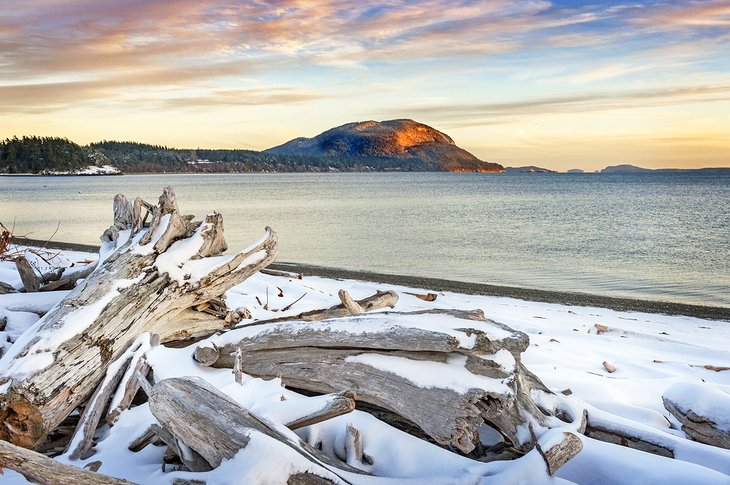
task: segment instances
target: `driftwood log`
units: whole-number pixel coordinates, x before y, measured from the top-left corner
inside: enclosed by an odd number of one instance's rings
[[[162,342],[181,339],[198,331],[210,332],[213,326],[224,327],[225,321],[201,321],[199,327],[190,327],[189,323],[176,319],[181,313],[214,299],[219,300],[225,291],[266,266],[275,259],[277,248],[276,234],[267,227],[264,237],[247,249],[232,256],[220,256],[225,247],[222,215],[210,213],[202,223],[179,213],[172,188],[165,189],[155,208],[138,198],[132,203],[119,193],[114,200],[114,224],[104,232],[102,249],[97,269],[17,341],[0,361],[0,439],[29,448],[38,446],[50,431],[77,407],[85,402],[98,386],[111,362],[118,358],[141,333],[148,332],[160,335]],[[145,232],[145,220],[149,215],[152,219]]]
[[[682,424],[681,429],[690,437],[696,441],[726,449],[730,449],[730,423],[726,415],[730,410],[730,395],[710,385],[695,383],[678,383],[668,389],[663,396],[664,407]]]
[[[164,428],[168,430],[176,439],[201,456],[213,467],[219,466],[223,460],[231,459],[241,450],[246,453],[246,448],[252,439],[268,441],[275,440],[284,444],[307,462],[307,469],[290,476],[288,483],[317,484],[349,483],[330,469],[336,464],[328,457],[301,442],[295,442],[279,432],[200,378],[172,378],[163,380],[154,386],[149,403],[151,412]],[[348,467],[348,471],[356,471]],[[341,463],[342,468],[347,466]]]
[[[0,440],[0,469],[5,468],[16,471],[31,481],[44,485],[135,485],[126,480],[109,477],[98,473],[73,466],[64,464],[33,451],[25,449],[2,440]]]
[[[246,373],[261,377],[281,377],[286,386],[324,393],[351,389],[357,392],[358,399],[394,412],[415,424],[439,444],[455,447],[464,453],[472,452],[479,440],[479,427],[485,423],[495,428],[513,445],[524,450],[532,448],[532,443],[526,430],[528,423],[547,428],[549,417],[533,402],[532,391],[553,394],[520,363],[520,355],[528,345],[527,335],[486,319],[481,311],[432,310],[410,313],[373,313],[315,322],[280,322],[241,328],[202,342],[195,351],[195,358],[204,365],[233,368],[237,349],[243,350],[241,366]]]

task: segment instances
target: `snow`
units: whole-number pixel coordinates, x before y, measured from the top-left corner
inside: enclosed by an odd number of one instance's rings
[[[446,363],[418,360],[395,356],[372,353],[365,353],[354,356],[346,357],[345,362],[362,364],[403,377],[418,387],[450,389],[460,394],[465,394],[472,389],[480,389],[495,394],[508,395],[512,392],[507,385],[495,379],[473,374],[465,369],[467,357],[463,355],[453,354],[449,355]]]
[[[412,328],[442,333],[455,338],[461,349],[472,349],[476,343],[476,334],[467,334],[462,328],[466,325],[465,320],[450,316],[428,314],[410,315],[395,317],[382,316],[376,312],[368,314],[311,322],[305,327],[295,323],[279,323],[275,325],[258,325],[250,327],[244,327],[211,338],[206,341],[219,346],[237,342],[244,338],[249,338],[262,335],[275,329],[279,332],[290,332],[295,339],[298,332],[309,329],[321,331],[328,331],[334,334],[351,334],[364,336],[388,333],[396,333],[404,328]],[[514,360],[509,352],[505,351],[507,355],[500,353],[495,357],[500,359],[506,369],[514,365]],[[227,303],[231,308],[246,306],[244,301],[240,306],[237,298],[229,292]],[[486,333],[497,335],[512,335],[508,332],[503,332],[497,328],[496,332],[492,332],[492,328],[480,327]],[[322,307],[331,306],[327,303],[322,303]]]
[[[123,173],[118,169],[111,165],[96,166],[94,165],[88,165],[87,167],[71,171],[44,170],[39,173],[42,175],[80,175],[84,176],[103,175],[120,175]]]
[[[532,396],[542,408],[563,410],[575,420],[586,407],[593,422],[618,430],[629,430],[674,452],[675,460],[580,436],[584,449],[550,478],[542,458],[535,449],[517,460],[481,463],[401,432],[360,410],[291,433],[282,424],[321,407],[324,397],[308,398],[283,387],[280,378],[267,380],[246,376],[242,385],[235,383],[231,370],[202,367],[191,358],[195,345],[177,349],[160,346],[145,352],[156,381],[170,377],[192,376],[204,379],[287,435],[346,460],[345,434],[348,423],[361,431],[364,452],[373,465],[358,464],[374,476],[337,473],[355,484],[490,484],[545,483],[622,484],[627,483],[730,484],[730,451],[689,440],[662,404],[662,395],[701,414],[706,413],[725,427],[730,420],[730,371],[712,372],[703,365],[727,366],[730,361],[730,322],[524,301],[515,299],[440,292],[435,302],[426,302],[404,292],[425,293],[428,289],[410,288],[360,281],[306,277],[301,280],[256,274],[226,293],[225,300],[230,309],[245,307],[253,313],[251,321],[292,315],[339,304],[338,289],[344,289],[357,300],[380,290],[394,289],[400,296],[395,311],[412,311],[436,308],[483,309],[488,318],[528,334],[531,344],[521,357],[522,364],[538,376],[555,395],[537,391]],[[113,427],[101,427],[93,456],[72,462],[65,453],[55,459],[81,467],[94,460],[103,462],[99,472],[143,484],[171,484],[177,478],[202,480],[209,484],[278,483],[290,472],[307,470],[310,465],[286,446],[254,433],[250,445],[215,470],[206,473],[172,472],[161,467],[165,447],[152,445],[135,454],[126,447],[155,421],[145,403],[122,412]],[[396,374],[420,386],[442,386],[460,393],[475,388],[501,392],[503,383],[466,372],[464,355],[451,354],[447,362],[422,363],[400,356],[379,354],[376,349],[351,357],[352,361]],[[428,315],[397,317],[382,314],[377,318],[367,315],[305,324],[333,331],[368,335],[372,324],[396,331],[405,325],[454,336],[462,349],[474,348],[475,338],[462,331],[464,320]],[[0,295],[0,321],[7,321],[0,335],[5,354],[0,369],[12,364],[12,340],[23,339],[24,331],[41,323],[41,317],[69,293],[67,292]],[[200,246],[175,243],[171,258],[157,269],[172,271],[171,276],[181,282],[226,263],[225,257],[182,268],[177,266]],[[244,327],[207,340],[218,344],[271,330],[267,325]],[[555,444],[564,432],[575,432],[575,423],[543,432],[540,441],[545,448]],[[487,357],[509,371],[516,363],[509,352],[501,351]],[[75,328],[82,328],[98,309],[93,306],[77,310]],[[17,287],[18,279],[10,263],[0,262],[0,276]],[[27,483],[20,475],[5,469],[2,484]],[[494,443],[501,438],[486,426],[479,430],[483,441]],[[97,256],[63,252],[69,262]],[[610,375],[601,365],[606,360],[618,369]],[[104,298],[131,282],[118,281]],[[595,323],[609,327],[611,332],[596,334]],[[506,338],[509,332],[498,329],[489,338]],[[300,324],[286,324],[295,339]],[[285,312],[281,310],[306,293],[302,299]],[[43,335],[47,346],[53,336]]]
[[[115,167],[110,165],[96,166],[90,165],[84,169],[81,169],[74,172],[75,175],[116,175],[121,174],[121,171]]]
[[[204,234],[214,226],[210,223],[202,223],[191,237],[175,242],[163,253],[157,257],[155,265],[160,273],[167,273],[171,279],[175,281],[181,286],[187,283],[193,285],[211,271],[231,260],[233,256],[222,256],[195,260],[191,260],[200,250],[204,241]],[[158,240],[161,235],[154,234]],[[155,244],[151,241],[150,247]],[[164,227],[161,222],[160,227]]]

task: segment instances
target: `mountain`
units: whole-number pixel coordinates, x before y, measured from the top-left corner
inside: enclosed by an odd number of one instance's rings
[[[449,136],[427,125],[408,119],[401,119],[378,122],[374,121],[354,122],[330,129],[312,138],[300,137],[278,146],[265,150],[264,153],[279,155],[290,155],[310,157],[374,157],[415,162],[420,162],[431,170],[457,172],[499,172],[503,170],[502,165],[482,161],[467,151],[457,146]]]
[[[585,173],[585,171],[581,169],[570,169],[565,172],[567,173]]]
[[[521,167],[507,167],[503,170],[508,173],[557,173],[556,171],[536,166],[523,166]]]
[[[648,172],[652,170],[628,164],[620,164],[622,165],[608,166],[601,170],[601,173],[623,173]]]

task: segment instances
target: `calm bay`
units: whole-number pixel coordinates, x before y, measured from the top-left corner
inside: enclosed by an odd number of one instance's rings
[[[368,271],[513,286],[715,306],[730,306],[730,174],[685,173],[597,174],[308,173],[186,175],[182,174],[130,175],[116,177],[0,177],[0,221],[9,227],[15,223],[15,234],[46,240],[58,228],[53,240],[93,244],[112,219],[112,199],[117,192],[154,202],[165,184],[174,186],[181,210],[199,217],[216,209],[224,215],[227,240],[231,248],[243,247],[258,237],[266,224],[279,232],[281,260]]]

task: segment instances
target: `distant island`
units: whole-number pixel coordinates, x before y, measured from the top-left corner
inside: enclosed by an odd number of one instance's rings
[[[681,173],[690,172],[702,172],[709,173],[730,171],[730,167],[713,167],[690,169],[670,168],[654,169],[650,169],[628,164],[622,164],[620,165],[608,166],[601,170],[600,173],[668,173],[677,172]]]
[[[507,167],[503,170],[507,173],[557,173],[557,171],[541,167],[535,166],[524,166],[520,167]]]
[[[620,165],[608,166],[601,170],[601,173],[616,173],[618,172],[623,173],[648,172],[652,170],[648,169],[628,164],[622,164]]]
[[[505,169],[500,164],[482,161],[467,151],[457,146],[449,136],[424,124],[409,120],[393,120],[381,122],[371,121],[346,124],[324,132],[312,138],[298,138],[279,146],[262,151],[234,149],[181,149],[133,142],[103,141],[82,146],[64,138],[35,136],[9,139],[0,142],[0,174],[86,174],[119,171],[126,173],[217,173],[260,172],[344,172],[411,171],[466,172],[501,172]]]

